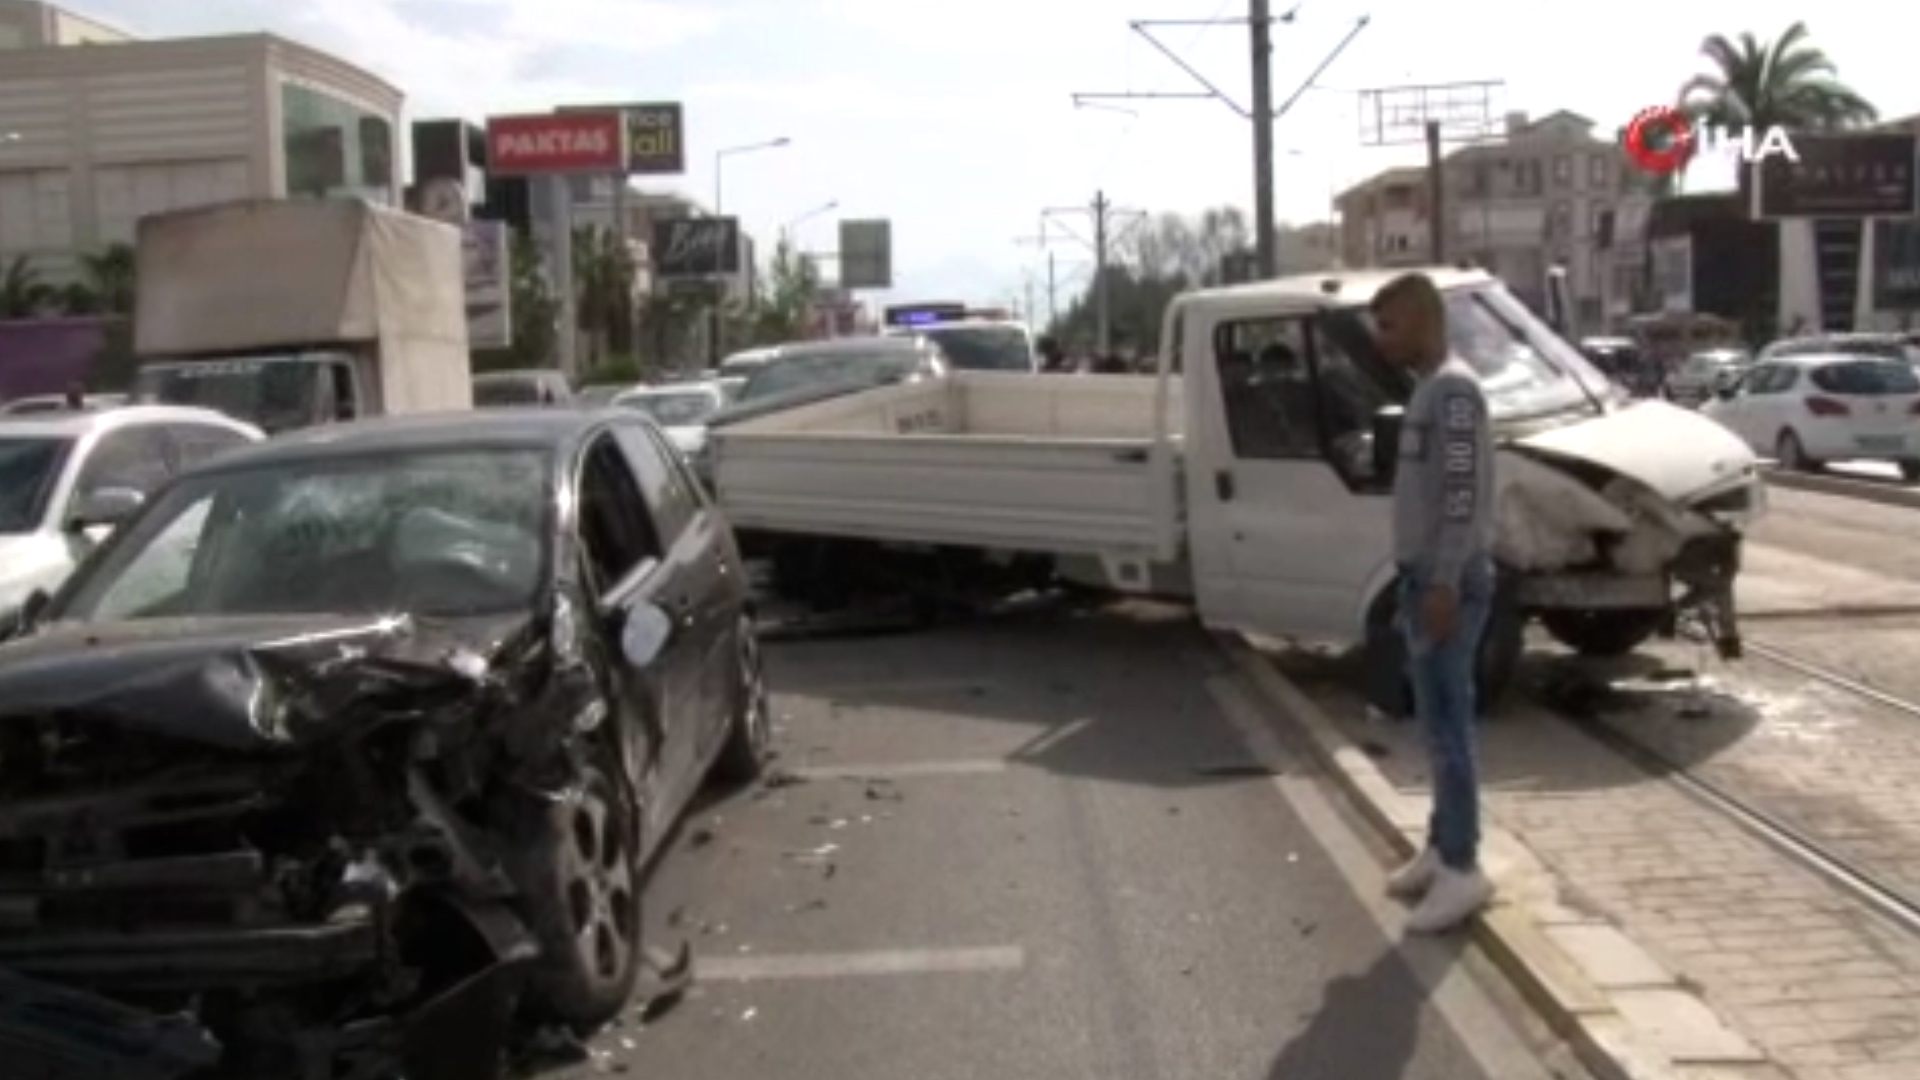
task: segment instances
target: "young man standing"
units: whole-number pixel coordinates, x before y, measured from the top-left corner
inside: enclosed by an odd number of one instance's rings
[[[1415,711],[1428,743],[1434,803],[1426,848],[1391,877],[1388,891],[1404,899],[1419,899],[1407,927],[1417,933],[1439,933],[1467,921],[1491,899],[1492,886],[1478,867],[1479,817],[1475,740],[1476,715],[1475,660],[1493,600],[1494,450],[1486,399],[1473,368],[1449,352],[1444,301],[1430,277],[1413,272],[1389,282],[1371,303],[1382,353],[1417,374],[1417,384],[1405,413],[1393,499],[1394,544],[1400,584],[1399,611],[1406,640]]]

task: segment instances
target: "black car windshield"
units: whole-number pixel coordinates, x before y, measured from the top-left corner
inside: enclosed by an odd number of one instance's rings
[[[1920,394],[1920,376],[1910,364],[1877,359],[1861,359],[1828,364],[1813,369],[1809,377],[1817,388],[1828,393],[1861,396],[1888,396]]]
[[[990,325],[961,325],[927,327],[921,332],[939,347],[953,368],[968,370],[1032,371],[1035,365],[1033,347],[1028,335],[1017,327]]]
[[[868,347],[805,353],[783,357],[768,363],[749,376],[736,399],[742,402],[791,393],[803,389],[841,385],[878,385],[902,379],[912,374],[921,365],[921,355],[913,349],[901,347],[881,348]]]
[[[365,614],[468,615],[518,610],[533,602],[546,570],[553,498],[551,458],[544,450],[479,449],[315,458],[187,476],[145,509],[98,561],[83,568],[50,616],[64,621],[103,622],[194,616]]]
[[[1491,284],[1445,290],[1449,347],[1477,371],[1494,418],[1511,420],[1546,416],[1578,408],[1596,408],[1596,402],[1614,396],[1606,377],[1572,345],[1561,338],[1499,284]],[[1370,339],[1374,323],[1367,309],[1345,309],[1331,314],[1336,333],[1344,320],[1358,320]]]
[[[47,508],[73,444],[72,439],[47,437],[0,437],[0,535],[30,533],[37,530],[44,518]]]
[[[703,392],[661,392],[636,395],[621,399],[619,404],[643,412],[661,426],[668,427],[698,425],[718,409],[720,404],[715,395]]]

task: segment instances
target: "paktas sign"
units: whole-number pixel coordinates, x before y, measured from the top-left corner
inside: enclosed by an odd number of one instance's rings
[[[490,118],[487,124],[488,168],[498,175],[537,175],[619,172],[626,157],[626,126],[619,112],[571,112]]]
[[[665,279],[736,274],[740,271],[741,253],[738,219],[730,217],[705,217],[668,219],[655,222],[651,254],[656,274]]]
[[[1916,136],[1909,134],[1802,135],[1796,137],[1797,162],[1777,158],[1759,162],[1760,214],[1762,219],[1815,218],[1909,217],[1916,212]]]
[[[564,107],[558,111],[562,114],[575,115],[585,113],[618,113],[625,117],[627,148],[627,173],[635,175],[679,175],[685,172],[685,131],[683,106],[675,101],[618,105],[603,105],[584,107]]]

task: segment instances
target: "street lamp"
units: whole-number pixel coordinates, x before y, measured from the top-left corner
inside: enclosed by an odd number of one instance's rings
[[[774,139],[724,148],[715,153],[714,202],[714,215],[719,215],[722,209],[724,161],[729,157],[743,154],[788,147],[791,143],[791,139],[785,136]]]
[[[781,228],[781,239],[783,243],[790,242],[792,235],[797,231],[798,227],[821,216],[838,209],[840,204],[837,200],[833,200],[806,212],[790,220]]]

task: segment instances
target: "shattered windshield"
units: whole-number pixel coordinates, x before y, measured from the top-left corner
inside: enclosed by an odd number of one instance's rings
[[[0,438],[0,535],[31,533],[39,527],[46,513],[47,503],[57,485],[59,475],[71,449],[72,441],[62,437]]]
[[[1612,396],[1607,379],[1578,349],[1561,338],[1499,284],[1446,290],[1445,294],[1449,348],[1477,372],[1494,417],[1509,420],[1538,417],[1580,408],[1595,408],[1595,402]],[[1364,309],[1346,309],[1329,314],[1335,336],[1350,348],[1356,343],[1352,322],[1359,323],[1369,341],[1375,336],[1372,315]]]
[[[551,460],[544,451],[470,450],[315,459],[200,475],[169,490],[132,526],[125,539],[78,581],[58,618],[94,622],[189,616],[367,614],[468,615],[513,611],[530,605],[543,581],[552,498]]]

